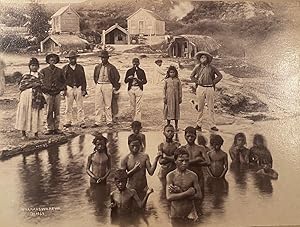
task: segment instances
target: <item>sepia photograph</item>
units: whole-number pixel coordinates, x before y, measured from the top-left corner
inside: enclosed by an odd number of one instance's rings
[[[260,226],[300,227],[300,152],[300,0],[209,0],[0,0],[0,225],[16,227],[80,227],[87,226],[120,227],[168,227],[233,226],[239,227]]]

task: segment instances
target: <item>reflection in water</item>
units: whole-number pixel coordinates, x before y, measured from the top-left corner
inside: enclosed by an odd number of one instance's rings
[[[265,194],[271,194],[273,193],[273,189],[271,179],[269,177],[262,175],[258,174],[255,172],[253,172],[253,174],[254,184],[259,191],[260,193]]]
[[[213,178],[209,177],[207,180],[207,195],[209,196],[208,199],[211,200],[212,208],[215,209],[224,209],[224,206],[225,198],[228,194],[229,186],[227,180],[223,178],[221,179]]]
[[[47,225],[63,226],[67,223],[74,227],[81,226],[83,222],[87,225],[112,226],[199,226],[203,225],[218,226],[228,222],[232,226],[250,226],[258,223],[274,225],[274,219],[282,224],[289,222],[295,224],[297,220],[300,205],[293,197],[300,189],[298,184],[293,184],[290,188],[285,188],[285,181],[272,182],[266,177],[257,175],[254,170],[232,163],[226,181],[211,179],[207,179],[205,189],[205,197],[202,205],[203,213],[199,218],[199,222],[173,221],[169,220],[169,204],[165,197],[165,182],[161,182],[156,174],[147,177],[150,185],[154,188],[155,192],[151,195],[147,204],[145,213],[119,219],[110,218],[110,202],[109,193],[116,188],[113,182],[113,172],[119,165],[119,158],[128,153],[127,138],[128,132],[109,132],[104,134],[108,139],[108,148],[112,158],[112,165],[113,169],[106,186],[101,186],[94,188],[89,186],[89,178],[86,173],[86,163],[88,155],[93,152],[92,135],[79,136],[64,145],[39,152],[22,158],[17,157],[2,163],[0,173],[1,177],[11,180],[1,184],[4,188],[7,184],[17,190],[11,190],[9,197],[16,199],[21,208],[40,207],[61,207],[60,212],[46,213],[46,217],[31,217],[22,213],[18,215],[8,203],[3,205],[9,212],[14,213],[15,217],[8,226],[14,226],[14,220],[26,226],[34,222],[40,226]],[[273,149],[274,159],[279,160],[275,166],[281,171],[283,176],[288,176],[292,183],[294,176],[298,176],[297,169],[292,168],[285,172],[285,167],[294,162],[277,150],[275,144]],[[156,155],[158,134],[146,133],[148,144],[147,152],[151,159]],[[241,215],[246,215],[250,209],[255,220],[246,216],[242,219],[236,219],[236,213],[231,211],[236,210],[240,211]],[[291,205],[296,209],[290,209],[287,215],[282,215]],[[270,211],[267,218],[264,212],[267,208]],[[276,196],[272,196],[273,190],[276,185]],[[291,196],[287,197],[285,189]],[[284,197],[284,200],[278,200],[279,197]],[[275,218],[281,215],[279,221]],[[179,138],[183,138],[181,133]],[[230,189],[230,199],[228,195]]]
[[[25,207],[29,208],[31,207],[35,207],[39,205],[45,205],[44,200],[48,195],[46,190],[45,185],[42,167],[42,161],[40,158],[38,153],[33,154],[35,155],[29,156],[23,156],[23,163],[22,168],[19,169],[19,171],[22,183],[22,187],[24,191],[24,195],[23,195]]]
[[[109,214],[108,208],[110,204],[110,200],[109,197],[111,188],[110,185],[92,184],[91,186],[86,192],[88,199],[88,201],[92,204],[95,209],[94,214],[97,218],[98,222],[103,223],[105,219]]]
[[[248,167],[247,165],[243,165],[239,163],[232,162],[230,165],[230,171],[233,175],[236,183],[238,187],[242,190],[246,190],[247,188],[247,181]]]

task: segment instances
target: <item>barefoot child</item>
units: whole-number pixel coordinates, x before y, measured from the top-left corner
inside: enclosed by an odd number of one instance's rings
[[[29,73],[23,75],[20,84],[19,88],[21,92],[20,95],[20,100],[18,104],[17,112],[16,117],[16,123],[15,128],[22,131],[22,138],[23,140],[27,138],[26,131],[34,133],[35,138],[38,138],[38,133],[42,128],[42,111],[41,111],[46,103],[46,101],[42,93],[41,86],[42,88],[42,83],[40,79],[41,75],[38,71],[39,67],[39,61],[35,58],[31,58],[28,65],[29,67]]]
[[[220,135],[216,135],[214,136],[213,136],[210,142],[212,146],[212,150],[208,152],[208,154],[210,161],[210,165],[207,169],[210,176],[210,177],[215,178],[225,178],[225,174],[227,173],[228,169],[228,156],[225,152],[221,150],[221,146],[222,146],[224,141],[222,137]]]
[[[106,180],[111,170],[111,157],[107,150],[107,140],[104,136],[100,135],[96,135],[93,141],[93,143],[95,146],[94,152],[90,155],[89,154],[86,171],[90,177],[90,181],[91,185],[100,184],[106,184]]]
[[[164,131],[163,133],[166,139],[166,141],[158,146],[158,151],[162,153],[162,155],[159,160],[159,163],[161,166],[160,170],[158,175],[161,180],[165,180],[167,174],[172,171],[176,168],[174,160],[174,153],[176,149],[180,146],[180,143],[176,141],[173,141],[174,134],[175,130],[173,126],[174,125],[167,125],[164,127]]]
[[[131,189],[135,189],[138,194],[140,198],[144,198],[146,192],[147,192],[148,188],[146,174],[146,170],[152,176],[156,170],[158,160],[161,154],[157,155],[152,165],[151,166],[149,155],[144,153],[145,152],[140,152],[142,144],[141,138],[137,135],[133,134],[128,137],[128,145],[130,150],[130,154],[126,155],[125,157],[121,162],[121,168],[126,170],[128,175],[129,181],[128,179],[127,187]]]
[[[201,187],[202,193],[204,192],[204,177],[202,167],[205,166],[209,166],[210,162],[204,147],[195,144],[196,136],[196,129],[190,126],[185,129],[185,138],[187,142],[187,143],[184,147],[186,148],[189,154],[189,169],[197,174],[199,179],[199,183]]]
[[[237,133],[234,138],[234,141],[229,151],[230,156],[233,162],[236,162],[242,164],[249,164],[249,149],[248,149],[245,147],[246,143],[246,137],[244,133]]]
[[[142,129],[142,126],[140,121],[133,121],[131,124],[131,126],[133,133],[134,134],[140,137],[142,142],[142,150],[140,151],[144,151],[146,147],[146,139],[144,134],[139,131]]]
[[[128,178],[128,176],[125,170],[120,169],[115,172],[115,176],[114,178],[117,189],[110,194],[111,202],[112,215],[116,215],[121,216],[133,214],[134,208],[137,205],[138,208],[145,208],[148,198],[151,193],[153,193],[153,189],[148,189],[148,190],[145,197],[141,200],[138,195],[136,191],[127,187],[126,186]]]
[[[197,175],[193,172],[187,169],[189,162],[189,153],[183,146],[175,151],[174,155],[174,159],[176,164],[176,169],[171,172],[167,175],[166,196],[167,200],[171,202],[171,208],[170,217],[173,219],[189,219],[196,220],[198,217],[195,207],[195,199],[201,199],[202,195]]]
[[[180,105],[182,102],[182,88],[181,83],[178,77],[178,72],[175,66],[170,66],[167,72],[167,75],[165,80],[164,91],[164,117],[166,121],[167,119],[167,124],[170,124],[170,121],[173,120],[175,121],[175,130],[178,131],[178,121],[180,117]]]
[[[269,165],[269,166],[271,169],[273,165],[273,161],[272,156],[270,152],[266,146],[264,137],[263,136],[259,134],[255,134],[254,137],[253,142],[253,146],[250,150],[250,161],[252,164],[256,164],[260,166],[264,165],[265,164]]]

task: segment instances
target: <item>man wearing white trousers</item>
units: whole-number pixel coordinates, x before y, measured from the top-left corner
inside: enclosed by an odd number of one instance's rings
[[[62,68],[64,76],[66,80],[65,94],[66,98],[66,122],[63,126],[68,128],[72,126],[72,120],[73,104],[75,100],[77,107],[77,119],[81,128],[86,128],[84,117],[83,102],[83,98],[87,93],[86,89],[87,85],[86,81],[85,72],[83,66],[77,63],[77,58],[79,55],[73,50],[71,50],[66,57],[69,59],[69,63]]]
[[[144,70],[139,67],[140,63],[139,59],[135,57],[132,61],[133,67],[129,69],[126,73],[125,78],[125,83],[128,83],[128,93],[130,98],[130,102],[133,114],[133,121],[141,121],[141,108],[143,92],[143,87],[147,82],[146,76]]]
[[[199,51],[195,56],[199,63],[196,65],[191,74],[191,80],[196,83],[196,88],[197,86],[196,92],[198,108],[197,109],[199,113],[198,115],[196,128],[198,131],[202,131],[203,117],[204,107],[206,101],[208,108],[208,113],[210,129],[214,131],[218,131],[218,128],[216,127],[214,113],[214,100],[215,86],[222,78],[222,74],[215,67],[210,64],[213,58],[213,56],[207,52],[203,51]]]
[[[112,125],[112,110],[111,108],[113,91],[117,91],[120,87],[120,82],[119,84],[120,77],[119,73],[115,66],[108,62],[109,56],[108,51],[104,50],[100,53],[99,57],[101,57],[101,63],[96,65],[94,71],[95,93],[95,122],[93,127],[99,127],[102,121],[102,114],[105,113],[106,123],[110,128]]]

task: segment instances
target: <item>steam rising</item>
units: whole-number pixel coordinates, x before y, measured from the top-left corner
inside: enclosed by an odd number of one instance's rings
[[[176,19],[179,20],[186,16],[186,15],[194,9],[194,7],[191,2],[187,1],[182,1],[184,2],[181,2],[177,5],[174,6],[174,8],[170,9],[170,15],[172,19]]]

